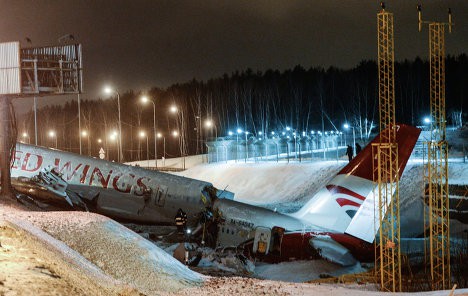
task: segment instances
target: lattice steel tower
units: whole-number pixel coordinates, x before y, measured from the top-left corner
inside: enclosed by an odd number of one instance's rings
[[[449,23],[431,22],[422,22],[421,7],[419,4],[418,6],[419,32],[423,23],[427,23],[429,27],[430,82],[430,101],[431,123],[431,141],[427,142],[428,156],[427,169],[425,173],[426,188],[427,192],[429,210],[428,211],[428,219],[424,220],[429,223],[429,260],[432,284],[432,290],[446,289],[450,288],[450,238],[449,215],[448,178],[448,144],[446,140],[445,92],[445,26],[448,25],[450,33],[452,24],[451,13],[449,8]]]
[[[395,111],[394,78],[394,47],[393,24],[393,14],[385,11],[385,5],[381,3],[382,9],[377,15],[378,49],[379,108],[380,120],[380,143],[373,144],[372,148],[373,154],[373,179],[377,184],[375,194],[378,198],[379,232],[379,252],[375,260],[376,270],[380,279],[381,290],[394,292],[401,291],[401,271],[399,193],[398,152],[396,140]]]

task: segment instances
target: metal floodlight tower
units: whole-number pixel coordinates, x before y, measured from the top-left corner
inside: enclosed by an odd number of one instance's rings
[[[0,155],[1,185],[1,195],[13,198],[10,174],[11,157],[16,144],[16,134],[14,134],[14,124],[10,110],[10,105],[13,98],[32,96],[43,96],[77,94],[82,93],[82,73],[81,44],[72,44],[56,46],[21,48],[19,42],[8,42],[0,44],[0,117],[4,123],[0,129]]]
[[[393,14],[386,11],[384,3],[381,2],[382,9],[377,15],[378,49],[379,108],[380,120],[380,142],[372,145],[373,159],[373,178],[376,185],[374,195],[378,196],[377,213],[379,222],[379,251],[375,258],[375,264],[380,282],[381,290],[393,292],[401,291],[401,269],[400,236],[399,189],[398,160],[398,152],[396,140],[394,83],[394,46],[393,23]]]
[[[432,285],[433,290],[449,289],[451,285],[450,274],[450,238],[449,215],[448,178],[448,144],[446,140],[445,88],[445,26],[448,26],[450,33],[453,25],[452,21],[451,10],[448,9],[448,23],[422,21],[421,5],[418,5],[418,17],[419,31],[421,31],[423,23],[428,24],[429,30],[430,79],[430,99],[431,121],[431,141],[427,142],[428,154],[427,169],[425,172],[426,190],[425,195],[428,199],[428,204],[429,208],[428,213],[429,217],[424,221],[429,223],[429,261]]]

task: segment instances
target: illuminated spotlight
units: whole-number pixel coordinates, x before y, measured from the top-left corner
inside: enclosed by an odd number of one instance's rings
[[[242,129],[238,128],[237,131],[238,134],[242,133]]]
[[[231,136],[233,135],[233,132],[232,131],[228,131],[228,135]]]
[[[288,131],[290,131],[291,128],[287,126],[286,129]]]
[[[425,117],[424,119],[424,123],[429,124],[427,123],[431,123],[431,119],[429,117]]]
[[[187,234],[190,234],[192,232],[190,231],[192,230],[188,229],[186,230]]]

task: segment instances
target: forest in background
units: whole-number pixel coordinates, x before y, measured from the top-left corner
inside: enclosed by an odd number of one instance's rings
[[[140,99],[142,95],[146,95],[155,102],[157,132],[163,136],[158,139],[158,157],[162,158],[164,141],[167,158],[206,152],[205,141],[217,137],[226,137],[229,131],[236,133],[236,129],[241,129],[243,134],[247,131],[249,137],[271,137],[272,133],[278,134],[287,127],[298,133],[317,131],[343,131],[343,124],[347,123],[354,127],[358,137],[365,138],[378,129],[378,103],[377,66],[375,61],[363,61],[352,69],[312,67],[308,69],[298,66],[285,71],[269,70],[262,72],[249,69],[228,74],[205,81],[192,80],[188,82],[175,84],[167,88],[155,87],[149,90],[130,90],[120,95],[122,130],[122,141],[125,162],[146,157],[148,146],[150,159],[154,157],[153,108],[151,103],[144,105]],[[397,121],[417,126],[423,125],[423,117],[429,115],[429,64],[427,60],[417,59],[395,62],[395,92]],[[117,159],[117,144],[110,139],[111,132],[118,130],[117,97],[107,99],[81,100],[81,129],[87,131],[87,135],[82,137],[83,154],[97,156],[100,146],[107,151],[108,159]],[[79,152],[78,110],[77,100],[61,105],[49,105],[37,110],[38,134],[38,145],[53,147],[68,151]],[[460,125],[465,122],[468,90],[468,58],[466,54],[446,57],[446,105],[448,125]],[[34,143],[34,114],[31,110],[26,116],[19,118],[17,125],[19,140]],[[48,130],[55,130],[57,142],[48,135]],[[205,127],[206,120],[212,120],[214,126]],[[177,113],[170,112],[170,106],[177,106]],[[146,135],[142,137],[139,131],[145,131]],[[177,130],[177,137],[171,134]]]

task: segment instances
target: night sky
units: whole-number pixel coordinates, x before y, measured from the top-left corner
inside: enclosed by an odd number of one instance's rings
[[[83,99],[106,97],[102,92],[103,85],[109,84],[115,87],[122,93],[130,89],[146,90],[153,86],[166,87],[174,83],[187,81],[193,78],[204,80],[247,68],[263,71],[270,68],[284,70],[299,64],[306,68],[317,66],[351,68],[364,59],[375,59],[377,54],[376,43],[376,14],[380,9],[379,1],[346,0],[300,1],[219,1],[93,0],[28,0],[0,0],[0,42],[20,41],[24,47],[30,46],[24,38],[30,38],[33,46],[58,45],[58,38],[66,34],[73,34],[76,42],[83,43],[84,79],[84,90]],[[387,10],[395,14],[395,54],[397,60],[419,56],[428,57],[427,26],[418,34],[416,3],[423,2],[423,19],[430,20],[447,21],[447,8],[451,6],[455,25],[453,33],[446,35],[446,53],[451,54],[468,53],[468,0],[424,1],[399,0],[386,2]]]

